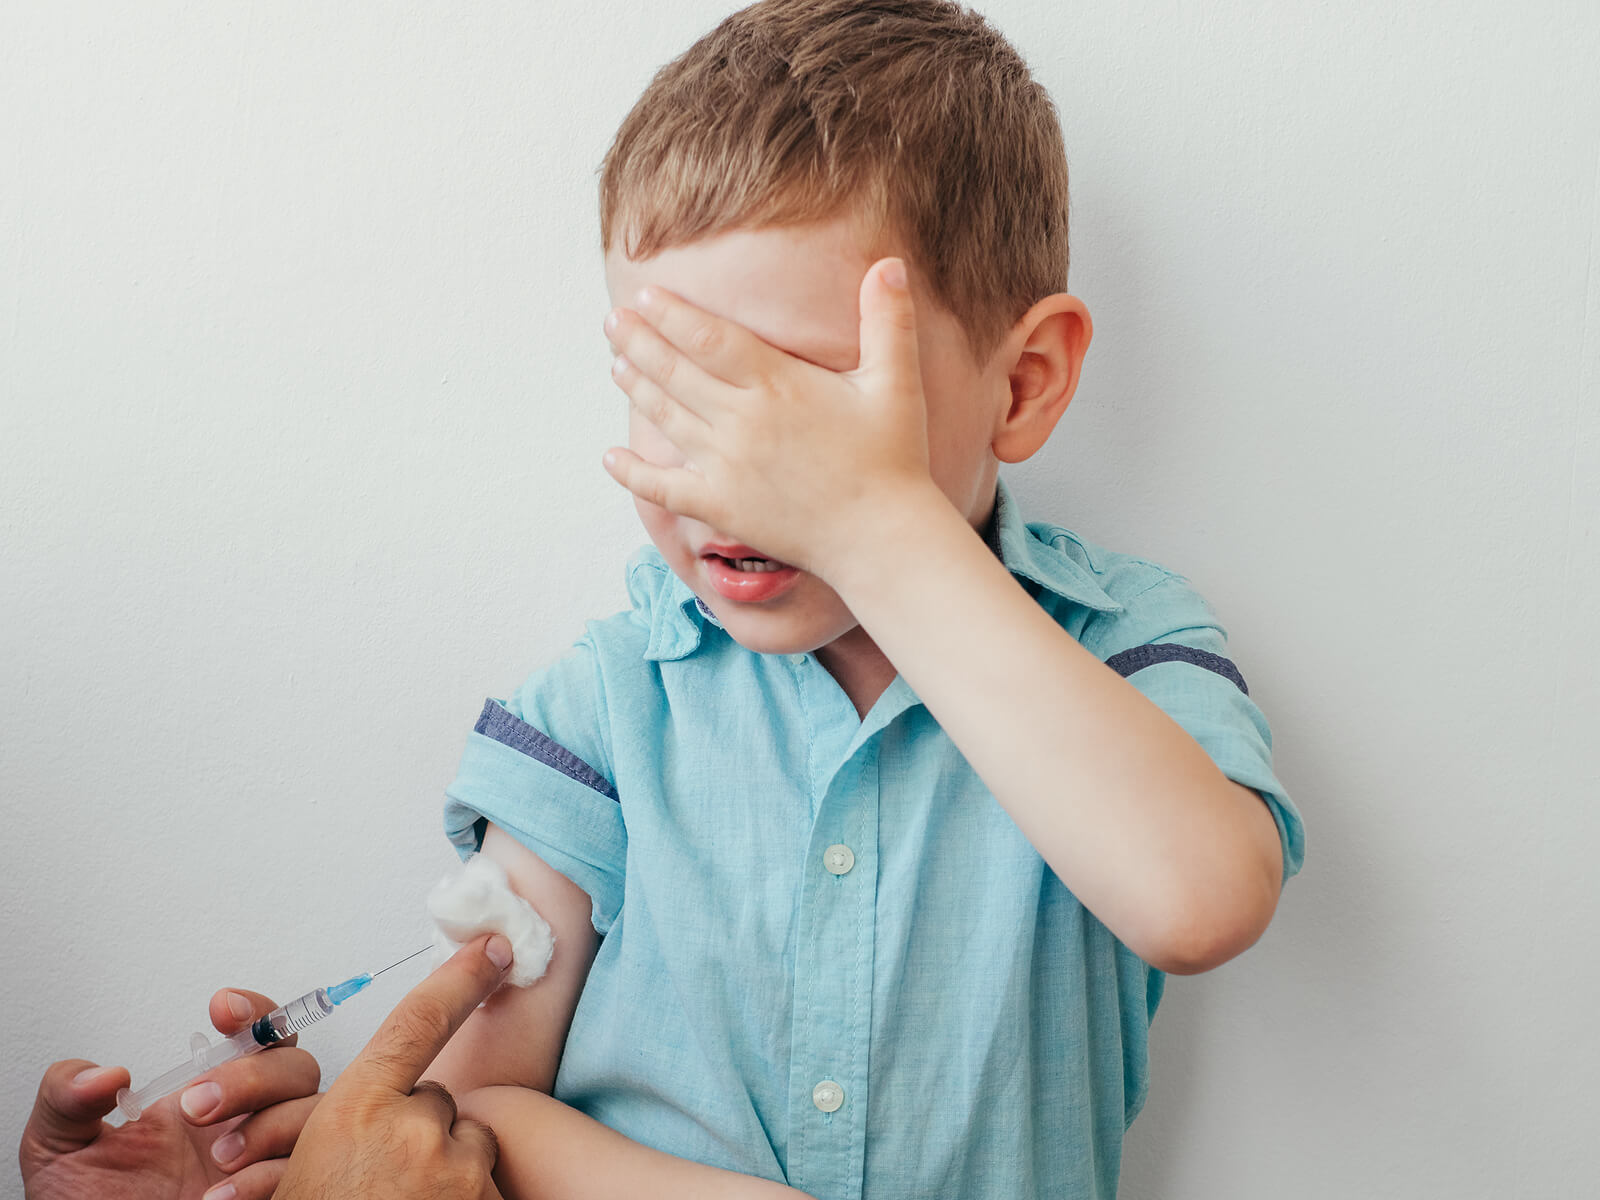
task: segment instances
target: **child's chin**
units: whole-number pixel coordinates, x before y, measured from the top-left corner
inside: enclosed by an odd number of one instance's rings
[[[741,622],[737,618],[724,624],[728,633],[739,645],[753,652],[763,654],[786,654],[807,653],[814,648],[812,642],[796,636],[793,632],[784,630],[770,631],[745,628],[752,622]]]
[[[756,612],[738,612],[728,613],[724,611],[718,615],[727,633],[742,647],[756,653],[774,655],[801,654],[813,651],[821,640],[812,629],[803,627],[796,623],[792,614],[781,616]]]

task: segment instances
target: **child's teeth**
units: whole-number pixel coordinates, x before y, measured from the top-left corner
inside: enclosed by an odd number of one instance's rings
[[[743,571],[760,572],[776,571],[780,568],[780,564],[764,559],[747,558],[731,560],[736,569]]]

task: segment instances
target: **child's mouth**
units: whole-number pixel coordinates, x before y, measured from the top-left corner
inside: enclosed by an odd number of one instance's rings
[[[776,571],[782,569],[784,565],[773,560],[762,558],[746,558],[736,559],[721,555],[712,555],[740,571],[759,572]]]
[[[751,603],[769,600],[786,591],[800,578],[801,573],[797,568],[765,558],[732,558],[711,552],[703,558],[712,587],[725,598],[739,602]]]

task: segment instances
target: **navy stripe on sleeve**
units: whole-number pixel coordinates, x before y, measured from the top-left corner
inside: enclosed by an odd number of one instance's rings
[[[514,716],[495,700],[489,698],[474,728],[475,732],[482,734],[555,769],[615,801],[619,800],[618,793],[609,781],[588,764],[540,730]]]
[[[1176,643],[1152,643],[1134,647],[1116,654],[1104,661],[1125,678],[1144,668],[1166,662],[1186,662],[1211,671],[1233,682],[1247,696],[1248,688],[1242,675],[1229,659],[1210,652]]]

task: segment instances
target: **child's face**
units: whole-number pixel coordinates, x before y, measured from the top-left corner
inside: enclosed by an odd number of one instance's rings
[[[669,290],[708,311],[744,325],[769,344],[835,372],[856,369],[859,359],[859,287],[871,262],[847,217],[813,225],[733,231],[632,263],[614,248],[604,262],[612,306],[628,306],[647,283]],[[909,263],[917,314],[920,362],[926,400],[930,471],[938,486],[975,528],[981,528],[991,510],[998,463],[990,444],[1010,400],[1010,386],[1002,352],[983,365],[973,361],[958,321],[930,299]],[[709,607],[733,638],[749,649],[765,653],[806,652],[826,647],[858,626],[838,594],[820,579],[808,573],[779,596],[763,602],[741,602],[724,597],[712,586],[704,554],[707,543],[734,541],[722,531],[635,497],[642,522],[668,564]],[[684,456],[660,430],[630,406],[629,447],[646,461],[666,466],[683,466]]]

